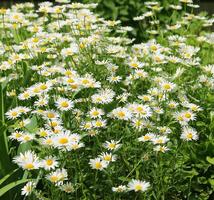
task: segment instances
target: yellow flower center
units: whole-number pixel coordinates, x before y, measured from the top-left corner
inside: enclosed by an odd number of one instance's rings
[[[103,166],[102,165],[100,162],[96,162],[95,164],[95,168],[98,169],[99,169]]]
[[[156,143],[162,144],[164,142],[162,141],[164,140],[160,139],[156,141],[158,142]]]
[[[47,112],[47,117],[50,118],[54,118],[55,117],[54,113],[49,112],[48,114]]]
[[[73,83],[74,81],[74,79],[70,78],[66,81],[69,83]]]
[[[60,144],[67,144],[68,143],[68,139],[66,138],[60,138],[59,141]]]
[[[172,88],[171,87],[170,84],[165,84],[164,87],[164,89],[168,90]]]
[[[28,136],[26,136],[23,138],[25,141],[29,141],[31,138]]]
[[[144,140],[150,140],[152,138],[150,136],[146,135],[145,137],[144,135]]]
[[[149,48],[153,51],[156,51],[157,50],[157,46],[153,45]]]
[[[79,146],[77,145],[79,144],[72,144],[72,148],[75,150],[76,148],[77,150]]]
[[[14,117],[15,117],[19,114],[15,111],[10,114]]]
[[[192,139],[193,138],[193,134],[192,133],[188,133],[186,137],[189,139]]]
[[[26,169],[30,170],[34,168],[34,167],[33,163],[27,163],[25,166]]]
[[[107,161],[111,161],[111,156],[110,155],[106,155],[105,157],[104,155],[104,160]]]
[[[61,102],[61,106],[65,108],[67,108],[69,106],[68,102],[64,101],[65,102]]]
[[[144,101],[149,101],[149,97],[145,96],[143,98]]]
[[[158,56],[157,56],[153,59],[157,62],[161,62],[161,58]]]
[[[71,87],[73,89],[77,89],[78,87],[78,85],[76,84],[72,84]]]
[[[0,10],[0,14],[5,14],[6,13],[6,9],[2,8]]]
[[[21,136],[21,134],[20,133],[16,133],[15,136],[16,138],[20,138]]]
[[[135,186],[135,190],[138,191],[142,190],[142,186],[138,184]]]
[[[41,137],[43,137],[47,136],[47,132],[43,131],[41,131],[40,134]]]
[[[25,93],[23,94],[24,98],[28,98],[30,96],[29,93]]]
[[[121,112],[118,112],[118,116],[122,118],[125,117],[125,113],[123,111],[119,111]]]
[[[99,114],[99,112],[97,111],[93,111],[92,114],[94,116],[98,116]]]
[[[114,149],[116,146],[116,144],[112,143],[110,143],[109,146],[110,149]]]
[[[53,164],[53,160],[49,159],[47,161],[46,159],[46,163],[49,167],[50,166]]]
[[[38,88],[34,88],[33,91],[35,93],[39,93],[40,91],[40,89]]]
[[[169,104],[170,109],[171,108],[175,108],[175,104]]]
[[[53,142],[50,138],[46,140],[46,144],[48,145],[53,144],[51,143]]]
[[[83,84],[88,84],[89,82],[89,80],[85,79],[83,80],[82,81]]]
[[[56,122],[52,122],[49,124],[53,127],[55,127],[59,124]]]
[[[57,182],[59,178],[56,176],[51,176],[50,178],[51,182]]]
[[[40,40],[38,38],[33,38],[32,42],[36,43]]]
[[[191,118],[191,114],[189,113],[185,113],[185,117],[187,118]]]
[[[131,63],[130,66],[134,68],[137,68],[138,66],[138,64],[136,63]]]
[[[86,46],[82,43],[80,43],[79,47],[82,48],[84,48]]]
[[[100,121],[96,121],[95,125],[98,127],[102,126],[102,122]]]
[[[178,119],[179,121],[183,121],[183,117],[181,116],[179,116]]]
[[[47,89],[47,85],[43,84],[40,86],[40,89],[45,90]]]

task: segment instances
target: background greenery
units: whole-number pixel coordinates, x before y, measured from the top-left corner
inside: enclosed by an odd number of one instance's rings
[[[71,0],[71,2],[92,3],[98,3],[98,8],[97,6],[96,12],[98,13],[106,19],[115,20],[121,20],[123,26],[130,26],[135,29],[131,32],[130,31],[129,37],[133,37],[136,38],[135,42],[139,42],[143,40],[148,39],[148,35],[145,31],[148,27],[147,23],[142,23],[139,26],[139,22],[133,21],[133,18],[140,15],[147,10],[144,5],[145,0]],[[169,9],[169,5],[173,4],[177,4],[180,0],[158,0],[164,8],[158,15],[158,19],[160,20],[161,24],[168,24],[173,10]],[[209,14],[214,14],[214,0],[194,0],[194,2],[202,6],[202,8],[197,10],[198,13],[201,10],[209,12]],[[38,3],[46,1],[47,0],[0,0],[0,5],[5,7],[10,6],[17,2],[19,3],[24,2],[33,2],[37,7]],[[176,21],[176,16],[173,16],[175,21]],[[55,2],[54,0],[50,0],[48,1]]]

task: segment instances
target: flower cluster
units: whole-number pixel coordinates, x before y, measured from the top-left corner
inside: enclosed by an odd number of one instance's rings
[[[194,45],[193,39],[198,42],[206,41],[207,45],[213,44],[213,36],[209,34],[195,38],[188,35],[180,34],[179,29],[185,28],[192,20],[199,21],[205,26],[213,23],[213,20],[188,13],[181,17],[181,21],[166,26],[167,31],[161,30],[163,35],[157,39],[153,36],[158,30],[147,30],[151,35],[150,40],[137,44],[133,44],[133,40],[123,37],[132,28],[120,26],[120,21],[113,21],[105,20],[91,11],[97,4],[90,4],[70,3],[66,0],[58,0],[56,5],[50,2],[39,3],[39,8],[35,11],[31,3],[17,4],[0,15],[1,22],[0,29],[4,29],[2,40],[0,70],[3,75],[0,82],[8,84],[7,98],[13,105],[6,112],[7,123],[11,131],[9,138],[14,145],[17,141],[21,145],[30,144],[28,149],[15,157],[14,162],[24,170],[28,171],[35,180],[27,183],[22,190],[22,195],[36,195],[37,185],[43,186],[44,195],[54,198],[46,188],[55,188],[59,200],[63,192],[67,193],[76,192],[76,198],[81,199],[81,194],[88,200],[92,193],[99,190],[97,186],[109,189],[107,193],[114,192],[120,193],[127,192],[131,195],[135,192],[144,192],[157,186],[156,180],[157,176],[147,171],[157,170],[154,157],[177,152],[176,145],[198,140],[200,136],[195,124],[198,114],[203,110],[200,101],[194,95],[194,90],[201,90],[205,88],[207,92],[214,88],[214,68],[212,64],[201,65],[201,56],[202,46]],[[159,2],[146,2],[145,6],[149,11],[133,20],[154,19],[155,13],[162,10]],[[181,4],[169,6],[171,9],[178,10],[182,9],[183,4],[193,8],[192,0],[180,0]],[[158,21],[152,21],[154,27],[158,27]],[[98,193],[97,199],[103,199],[102,195]],[[128,181],[126,185],[122,185],[124,181]]]

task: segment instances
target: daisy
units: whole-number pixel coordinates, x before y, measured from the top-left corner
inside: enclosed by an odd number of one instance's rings
[[[21,190],[21,195],[29,196],[32,192],[33,190],[36,186],[37,185],[33,182],[31,181],[27,183]]]
[[[93,127],[96,128],[102,128],[106,127],[106,120],[103,120],[99,119],[95,121],[92,121]]]
[[[170,101],[168,104],[168,107],[171,109],[175,109],[179,104],[178,103],[174,101]]]
[[[124,185],[120,185],[117,187],[112,187],[112,191],[115,192],[119,193],[127,191],[127,187]]]
[[[18,112],[22,113],[26,113],[25,114],[31,111],[31,109],[27,107],[23,106],[19,106],[15,108],[19,111]]]
[[[143,67],[144,65],[144,64],[138,61],[136,56],[135,58],[131,58],[129,63],[128,64],[131,68],[138,69]]]
[[[99,131],[97,130],[92,130],[94,129],[90,130],[87,132],[88,135],[93,137],[94,136],[99,134]]]
[[[62,168],[63,169],[57,169],[56,171],[52,172],[45,177],[52,183],[56,185],[62,185],[63,183],[63,181],[67,180],[68,175],[66,169]]]
[[[188,122],[189,121],[195,120],[196,118],[196,116],[192,111],[188,110],[189,111],[185,111],[182,113],[183,115],[184,120]]]
[[[108,104],[108,103],[112,102],[115,95],[115,92],[113,90],[107,89],[103,89],[105,90],[100,90],[98,93],[91,96],[92,99],[92,103],[104,104]]]
[[[184,126],[182,131],[181,138],[182,139],[187,141],[198,140],[198,135],[196,130],[190,127],[185,126],[185,128]]]
[[[79,49],[77,44],[73,43],[74,44],[71,44],[69,48],[65,48],[61,50],[61,55],[66,58],[66,57],[71,56],[72,56],[77,53],[78,53]]]
[[[18,99],[22,100],[26,100],[31,98],[32,93],[30,91],[26,91],[18,95]]]
[[[170,82],[162,82],[160,85],[161,89],[164,91],[168,92],[172,91],[175,87],[175,84]]]
[[[154,144],[164,144],[168,142],[169,140],[170,139],[166,137],[168,136],[158,136],[160,137],[156,137],[152,138],[153,145]]]
[[[119,76],[115,76],[113,75],[107,78],[107,80],[111,83],[116,83],[120,82],[122,78]]]
[[[39,130],[36,134],[40,136],[41,137],[46,137],[50,135],[51,135],[52,132],[51,131],[47,129],[42,128],[40,129]]]
[[[147,105],[144,105],[135,103],[135,104],[130,105],[130,108],[134,110],[132,112],[138,116],[136,117],[141,117],[146,118],[150,117],[152,114],[151,108]]]
[[[144,79],[148,77],[148,73],[141,69],[136,69],[138,70],[134,70],[134,78],[137,79]]]
[[[27,151],[25,152],[23,153],[25,154],[20,153],[20,155],[15,157],[14,160],[14,162],[24,169],[26,170],[30,170],[37,169],[41,166],[41,164],[38,157],[37,156],[33,151]]]
[[[202,110],[202,107],[201,109],[198,105],[191,103],[185,103],[184,106],[190,109],[192,110],[190,111],[197,112]]]
[[[57,160],[55,160],[57,159],[51,156],[49,156],[45,158],[41,161],[41,166],[46,170],[51,170],[56,168],[56,166],[57,168],[59,164]]]
[[[90,117],[94,119],[95,118],[100,118],[103,114],[104,116],[104,111],[101,109],[100,109],[93,107],[89,112]]]
[[[23,119],[25,120],[21,120],[18,124],[18,128],[23,128],[30,124],[31,122],[31,120],[29,119]]]
[[[160,152],[164,153],[169,150],[169,148],[165,146],[157,145],[159,146],[155,146],[154,149],[154,151]]]
[[[54,119],[50,120],[46,125],[45,123],[45,127],[53,129],[62,125],[62,123],[61,119]]]
[[[48,98],[46,97],[41,97],[36,101],[35,101],[34,105],[38,107],[42,106],[46,106],[48,103]]]
[[[73,143],[72,138],[69,132],[62,132],[56,135],[53,135],[52,138],[54,142],[54,146],[60,149],[65,148],[66,148],[71,145],[72,141]]]
[[[157,128],[161,134],[167,134],[171,133],[171,129],[168,127],[165,126],[161,127],[157,127]]]
[[[153,107],[154,112],[158,114],[163,114],[164,112],[164,110],[162,108],[158,107]]]
[[[40,145],[41,144],[45,146],[53,146],[54,144],[54,140],[50,137],[45,137],[44,139],[43,137],[40,141]]]
[[[144,121],[141,119],[132,119],[132,124],[131,125],[139,130],[142,130],[144,127]]]
[[[183,112],[175,112],[174,114],[174,118],[182,125],[187,125],[187,121],[185,119],[183,115]]]
[[[58,109],[62,111],[66,111],[71,110],[72,107],[73,109],[73,102],[65,98],[60,98],[56,101],[56,105]]]
[[[103,144],[104,148],[108,149],[109,150],[116,150],[120,148],[121,146],[120,142],[119,144],[120,141],[116,141],[112,140],[111,141],[107,141]]]
[[[35,138],[34,135],[28,133],[24,133],[21,135],[22,136],[17,139],[17,140],[22,143],[27,143],[25,142],[31,141]]]
[[[115,118],[122,120],[127,120],[131,119],[132,115],[130,111],[128,110],[130,109],[119,107],[115,109],[111,112],[112,117]]]
[[[99,157],[103,160],[107,162],[115,162],[116,160],[116,156],[111,153],[102,153]]]
[[[44,116],[49,119],[55,119],[59,118],[59,115],[56,111],[52,110],[48,110],[50,111],[45,111]]]
[[[147,190],[148,190],[149,186],[150,188],[150,183],[145,181],[143,181],[132,179],[128,184],[128,190],[132,191],[130,190],[132,190],[136,192],[143,192]]]
[[[72,142],[70,146],[66,148],[68,149],[68,151],[72,150],[76,150],[85,146],[84,143],[80,142]]]
[[[93,159],[90,159],[89,165],[90,165],[92,169],[100,170],[101,171],[106,168],[107,168],[108,164],[109,163],[105,161],[100,159],[101,158],[97,158]]]
[[[12,133],[11,134],[9,137],[11,140],[18,140],[23,134],[23,132],[21,131],[16,131]]]
[[[93,125],[91,121],[87,122],[83,122],[81,126],[80,127],[84,130],[89,130],[93,128]]]
[[[74,188],[72,184],[73,183],[68,182],[67,183],[60,186],[60,189],[65,192],[68,193],[70,193],[74,192]]]
[[[141,95],[137,97],[145,102],[149,102],[153,100],[153,97],[150,95]]]
[[[147,133],[147,134],[138,138],[138,141],[142,142],[151,141],[154,137],[155,139],[155,134],[151,133]]]
[[[9,110],[8,113],[7,111],[5,115],[6,115],[8,119],[15,119],[19,117],[22,113],[17,109],[19,108],[14,108],[16,109]]]

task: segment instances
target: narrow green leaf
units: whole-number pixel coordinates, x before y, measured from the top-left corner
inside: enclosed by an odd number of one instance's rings
[[[19,185],[28,181],[30,181],[30,179],[23,179],[25,180],[21,179],[23,180],[16,181],[9,184],[0,189],[0,198],[2,196],[7,192],[13,188]]]
[[[17,169],[13,170],[13,171],[2,178],[0,180],[0,185],[5,181],[13,174],[19,169]]]
[[[3,176],[9,173],[11,169],[11,165],[8,152],[9,152],[8,145],[7,137],[6,132],[7,127],[5,125],[5,116],[4,118],[5,112],[5,103],[4,105],[5,92],[3,89],[2,83],[0,86],[0,152],[1,156],[0,165],[0,175]]]

